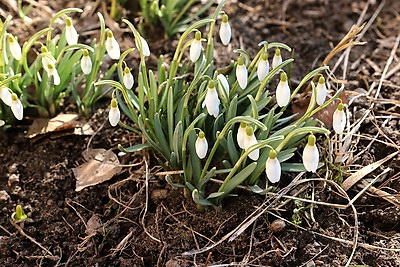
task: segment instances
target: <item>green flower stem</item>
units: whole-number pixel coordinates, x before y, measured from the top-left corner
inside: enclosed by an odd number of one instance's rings
[[[0,87],[5,85],[10,82],[21,77],[21,73],[17,73],[19,74],[16,74],[12,76],[1,81],[0,82]]]
[[[124,60],[127,55],[135,50],[135,48],[132,48],[128,49],[122,53],[118,62],[117,67],[119,80],[122,81],[123,79],[123,67],[122,67]]]
[[[77,49],[86,49],[92,52],[93,53],[94,51],[95,50],[91,47],[87,45],[81,44],[75,44],[73,45],[68,45],[63,48],[60,52],[57,58],[56,63],[59,64],[62,58],[64,53],[67,51]]]
[[[51,20],[50,19],[49,27],[51,30],[48,32],[47,33],[46,44],[48,47],[51,40],[51,39],[52,27],[55,21],[60,17],[67,13],[74,12],[79,12],[79,13],[83,12],[83,10],[78,8],[69,8],[62,10],[55,14]]]
[[[6,73],[6,70],[5,72],[4,68],[6,64],[5,60],[7,59],[7,53],[5,48],[6,46],[6,30],[9,22],[11,21],[12,17],[13,16],[9,15],[1,26],[2,26],[0,34],[0,71],[1,69],[0,73]]]
[[[176,17],[174,19],[170,25],[168,30],[174,29],[175,26],[180,19],[186,12],[197,0],[189,0],[186,4],[180,11]]]

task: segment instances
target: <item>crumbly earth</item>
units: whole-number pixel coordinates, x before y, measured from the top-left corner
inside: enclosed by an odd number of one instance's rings
[[[121,164],[134,164],[107,182],[75,192],[75,179],[71,169],[83,163],[82,152],[86,149],[90,136],[48,135],[35,142],[25,137],[30,120],[26,120],[0,134],[0,266],[192,266],[196,265],[207,266],[222,264],[257,266],[344,266],[351,256],[351,265],[385,266],[400,266],[400,234],[400,208],[393,203],[398,202],[400,162],[398,154],[364,177],[368,181],[389,168],[374,185],[395,198],[390,202],[367,191],[354,204],[357,217],[352,208],[340,209],[330,206],[304,204],[303,208],[291,201],[285,203],[283,198],[274,206],[280,208],[263,214],[232,242],[224,241],[204,253],[188,256],[182,253],[208,246],[218,241],[244,221],[258,207],[271,202],[275,198],[253,195],[239,188],[238,196],[226,199],[221,211],[209,210],[201,213],[190,200],[185,199],[182,191],[168,185],[158,173],[162,171],[152,153],[138,153],[120,157]],[[379,12],[380,1],[316,0],[268,1],[256,0],[228,1],[225,10],[229,16],[233,32],[232,44],[227,48],[217,43],[216,63],[223,67],[234,57],[232,49],[240,47],[255,55],[259,41],[283,42],[294,48],[295,66],[290,77],[295,84],[310,70],[318,66],[326,55],[361,17],[360,23],[369,21],[376,11],[377,16],[361,39],[367,44],[352,48],[346,70],[347,94],[351,102],[351,122],[357,122],[369,108],[372,114],[363,122],[353,138],[352,152],[346,168],[349,174],[398,150],[400,122],[399,90],[400,74],[398,70],[400,49],[394,52],[393,61],[380,88],[379,82],[400,31],[400,1],[387,0]],[[90,143],[90,147],[118,150],[116,144],[133,144],[141,142],[141,138],[123,130],[101,125],[106,118],[106,100],[88,121],[95,130],[99,130]],[[64,0],[51,1],[43,0],[32,12],[36,20],[29,28],[18,20],[10,26],[12,32],[22,40],[31,32],[46,25],[50,13],[66,7]],[[328,203],[343,204],[348,203],[331,184],[312,182],[298,188],[298,196]],[[93,10],[105,8],[88,1],[70,0],[67,7],[94,8],[76,25],[79,32],[98,30],[84,20],[97,22]],[[153,54],[171,56],[171,41],[161,40],[148,33]],[[23,234],[9,219],[17,204],[21,204],[28,217],[22,226]],[[9,14],[18,17],[11,3],[0,3],[0,17]],[[272,213],[288,221],[280,232],[269,226],[276,218]],[[125,39],[122,43],[124,49],[133,45],[131,36],[121,31],[118,36]],[[122,14],[136,21],[138,15],[135,10],[123,9]],[[299,226],[292,225],[294,209],[300,209]],[[343,61],[334,72],[337,79],[343,79]],[[351,199],[362,189],[356,185],[347,192]],[[360,244],[352,255],[355,230]],[[68,112],[76,111],[67,101],[62,110]],[[284,187],[293,176],[286,175],[279,187]],[[338,179],[337,173],[332,173],[329,178]],[[337,55],[330,64],[332,69],[337,59]],[[155,58],[150,58],[150,66],[155,64]],[[134,65],[137,59],[133,58],[130,64]],[[146,189],[146,176],[149,182]],[[283,225],[281,221],[273,223]]]

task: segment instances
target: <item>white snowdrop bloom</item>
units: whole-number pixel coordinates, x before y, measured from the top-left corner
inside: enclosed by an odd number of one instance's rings
[[[307,171],[312,172],[316,172],[316,171],[318,167],[319,153],[318,149],[316,145],[316,137],[312,134],[311,133],[308,137],[308,142],[303,151],[302,160],[303,158],[303,164]]]
[[[149,46],[146,40],[141,36],[140,37],[141,43],[143,55],[146,56],[150,56],[150,51]],[[139,46],[135,38],[135,43],[137,48],[139,49]]]
[[[42,61],[42,65],[46,72],[48,73],[49,71],[48,69],[48,65],[53,65],[54,67],[56,63],[56,59],[49,53],[47,48],[46,46],[42,46],[41,49],[42,55],[43,53]]]
[[[258,64],[257,69],[257,74],[259,81],[261,81],[268,75],[269,71],[269,67],[268,56],[266,52],[265,51],[262,55],[262,57]]]
[[[87,75],[91,73],[92,69],[92,62],[89,56],[88,50],[87,49],[83,49],[82,52],[83,53],[80,64],[81,64],[81,68],[83,72],[83,73]]]
[[[279,48],[276,48],[274,56],[272,62],[272,66],[273,70],[275,68],[282,63],[282,61],[281,52]]]
[[[18,42],[15,37],[10,34],[7,34],[7,39],[9,48],[11,53],[15,60],[19,61],[21,59],[22,51],[21,53],[21,48]]]
[[[248,79],[248,72],[246,66],[242,57],[240,57],[237,61],[236,73],[236,77],[238,82],[241,89],[245,89],[247,87]]]
[[[120,112],[118,107],[118,103],[116,99],[114,97],[111,101],[110,109],[108,119],[109,117],[109,121],[111,125],[111,126],[115,127],[118,123],[120,119]]]
[[[238,144],[241,149],[245,149],[245,145],[246,131],[247,124],[243,122],[241,122],[239,128],[238,127],[237,140]]]
[[[107,29],[106,34],[107,37],[105,43],[106,49],[109,56],[113,59],[119,59],[120,55],[120,47],[118,43],[114,37],[112,31],[109,29]]]
[[[60,78],[58,73],[54,65],[52,64],[48,64],[47,70],[48,68],[48,73],[49,77],[53,77],[54,86],[55,85],[59,85],[60,83]]]
[[[208,143],[205,137],[205,135],[203,131],[200,131],[196,140],[195,144],[195,148],[197,156],[201,159],[205,158],[205,157],[207,153],[208,147]]]
[[[194,63],[199,59],[201,52],[202,47],[201,40],[201,33],[198,31],[197,30],[195,34],[195,38],[192,42],[190,46],[190,60]]]
[[[69,17],[67,17],[65,22],[66,24],[65,32],[66,40],[68,44],[69,45],[73,45],[78,43],[78,35],[76,30],[72,23],[72,19]]]
[[[5,87],[0,87],[0,97],[1,99],[6,105],[11,106],[12,102],[12,97],[11,90],[9,88]]]
[[[124,85],[127,89],[131,89],[133,86],[134,82],[134,78],[132,74],[131,73],[130,69],[127,67],[125,67],[124,70],[123,77],[123,81]]]
[[[20,100],[14,92],[11,97],[12,97],[12,101],[10,106],[13,113],[17,120],[22,120],[23,116],[23,108],[22,104]]]
[[[5,123],[3,120],[0,120],[0,127],[6,124]]]
[[[246,130],[246,134],[244,140],[244,149],[246,150],[251,146],[257,144],[258,142],[254,134],[254,132],[251,126],[247,126],[245,132]],[[254,150],[248,154],[248,157],[254,161],[257,161],[259,157],[259,149],[256,149]]]
[[[222,22],[220,28],[219,34],[221,41],[225,46],[229,44],[231,37],[231,28],[228,19],[228,17],[225,13],[222,18]]]
[[[316,101],[318,105],[322,105],[325,101],[327,94],[327,90],[325,82],[325,78],[322,76],[320,76],[318,83],[316,87]]]
[[[283,72],[280,77],[280,81],[277,87],[276,92],[276,99],[279,106],[282,107],[286,106],[289,102],[291,94],[287,79],[287,75]]]
[[[277,157],[277,154],[275,150],[271,150],[269,153],[269,157],[266,162],[266,174],[269,181],[273,183],[279,182],[281,175],[281,166],[279,161]]]
[[[227,78],[222,74],[218,74],[217,76],[217,80],[219,80],[227,94],[229,97],[230,88]]]
[[[216,118],[218,116],[219,112],[219,107],[220,101],[213,81],[210,81],[208,85],[208,87],[205,99],[202,105],[203,108],[206,107],[208,113]]]
[[[333,128],[337,134],[341,134],[344,131],[346,123],[346,115],[344,109],[344,107],[342,103],[339,103],[339,104],[336,110],[333,115]]]

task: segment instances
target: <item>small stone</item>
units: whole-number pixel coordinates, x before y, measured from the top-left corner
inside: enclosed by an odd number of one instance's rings
[[[153,190],[151,194],[151,198],[154,200],[163,200],[167,198],[168,196],[168,191],[165,189],[157,189]]]
[[[10,175],[9,179],[8,180],[8,185],[10,186],[14,183],[19,183],[20,179],[19,181],[19,176],[21,175],[17,174],[13,173],[15,174]]]
[[[12,165],[8,167],[8,172],[11,174],[17,173],[18,169],[18,165],[19,164],[16,163],[12,164]]]
[[[274,221],[270,224],[270,230],[275,233],[279,233],[280,232],[286,227],[286,223],[282,220],[278,219]]]
[[[309,267],[315,267],[315,262],[311,260],[312,261],[310,261],[304,266]]]
[[[0,193],[0,202],[5,202],[9,200],[10,198],[10,197],[6,191],[5,190],[1,190]]]

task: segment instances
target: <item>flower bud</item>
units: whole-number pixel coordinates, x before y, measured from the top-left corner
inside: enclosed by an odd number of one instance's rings
[[[12,102],[12,97],[11,90],[9,88],[5,87],[0,87],[0,97],[1,99],[6,105],[11,106]]]
[[[217,76],[217,80],[219,80],[219,81],[229,97],[230,88],[227,78],[222,74],[218,74]]]
[[[83,72],[83,73],[87,75],[91,73],[92,69],[92,62],[89,56],[88,51],[87,49],[83,49],[82,52],[83,54],[81,60],[81,68]]]
[[[253,145],[257,144],[258,142],[254,134],[254,132],[251,126],[247,126],[245,130],[246,131],[246,135],[244,139],[244,149],[246,150]],[[248,154],[248,157],[254,161],[258,160],[259,156],[259,149],[256,149],[254,150]]]
[[[289,103],[291,94],[287,79],[287,77],[286,73],[283,72],[280,77],[280,81],[277,87],[276,92],[276,96],[277,102],[280,107],[284,107],[285,106]]]
[[[241,89],[245,89],[247,87],[248,79],[248,72],[245,64],[244,63],[244,59],[241,57],[240,56],[237,62],[236,73],[236,77],[238,82]]]
[[[229,44],[231,37],[231,29],[230,25],[228,21],[228,17],[225,13],[222,18],[222,22],[220,28],[219,34],[221,41],[225,46]]]
[[[111,126],[115,127],[118,123],[120,119],[120,112],[118,107],[118,103],[116,99],[114,97],[111,101],[110,109],[109,114],[109,121],[111,125]]]
[[[215,117],[215,118],[218,116],[219,112],[219,108],[220,100],[219,100],[217,92],[215,88],[214,82],[211,80],[208,85],[208,87],[205,99],[202,106],[206,106],[208,114],[209,114]]]
[[[116,60],[119,59],[120,55],[120,48],[118,43],[114,37],[112,31],[109,29],[107,29],[106,34],[107,37],[105,43],[106,48],[107,52],[110,57],[111,58]]]
[[[195,143],[195,148],[197,156],[201,159],[205,158],[205,157],[207,153],[208,147],[208,143],[205,137],[205,135],[203,131],[199,131],[201,132],[199,133]]]
[[[195,34],[195,38],[192,42],[190,48],[190,60],[194,63],[199,59],[201,52],[202,47],[201,40],[201,33],[198,31],[197,30]]]
[[[141,36],[140,37],[142,49],[142,52],[144,56],[150,56],[150,51],[149,46],[146,40]],[[139,46],[135,38],[135,43],[137,48],[139,49]]]
[[[339,104],[336,111],[334,112],[333,117],[333,127],[336,133],[339,134],[343,133],[346,123],[346,115],[344,109],[344,107],[342,103],[339,103]]]
[[[125,67],[123,75],[123,81],[124,85],[127,89],[131,89],[133,87],[134,81],[133,75],[131,73],[130,69],[127,67]]]
[[[72,19],[69,17],[67,17],[65,22],[66,22],[65,34],[68,45],[73,45],[78,43],[78,36],[77,32],[72,23]]]
[[[10,34],[7,34],[7,39],[10,51],[15,60],[19,61],[21,59],[22,51],[21,53],[21,48],[18,42],[15,37]]]
[[[325,82],[325,78],[322,76],[320,76],[318,83],[316,87],[316,101],[318,105],[322,105],[325,101],[327,93],[327,90]]]
[[[277,157],[277,154],[275,150],[271,150],[269,153],[269,157],[266,162],[266,174],[269,181],[273,183],[279,182],[281,175],[281,166],[279,161]]]
[[[22,104],[20,100],[15,93],[12,93],[11,97],[12,101],[10,106],[12,111],[14,115],[18,120],[22,120],[23,116],[23,108]]]
[[[245,149],[246,130],[247,124],[243,122],[241,122],[239,128],[238,127],[237,140],[238,144],[241,149]]]
[[[272,68],[274,69],[279,65],[283,62],[282,61],[281,52],[279,48],[276,48],[272,63]]]
[[[302,160],[303,158],[303,164],[307,171],[312,172],[316,172],[316,171],[318,167],[319,153],[318,149],[316,145],[316,137],[312,134],[311,133],[308,137],[308,142],[303,151]]]

